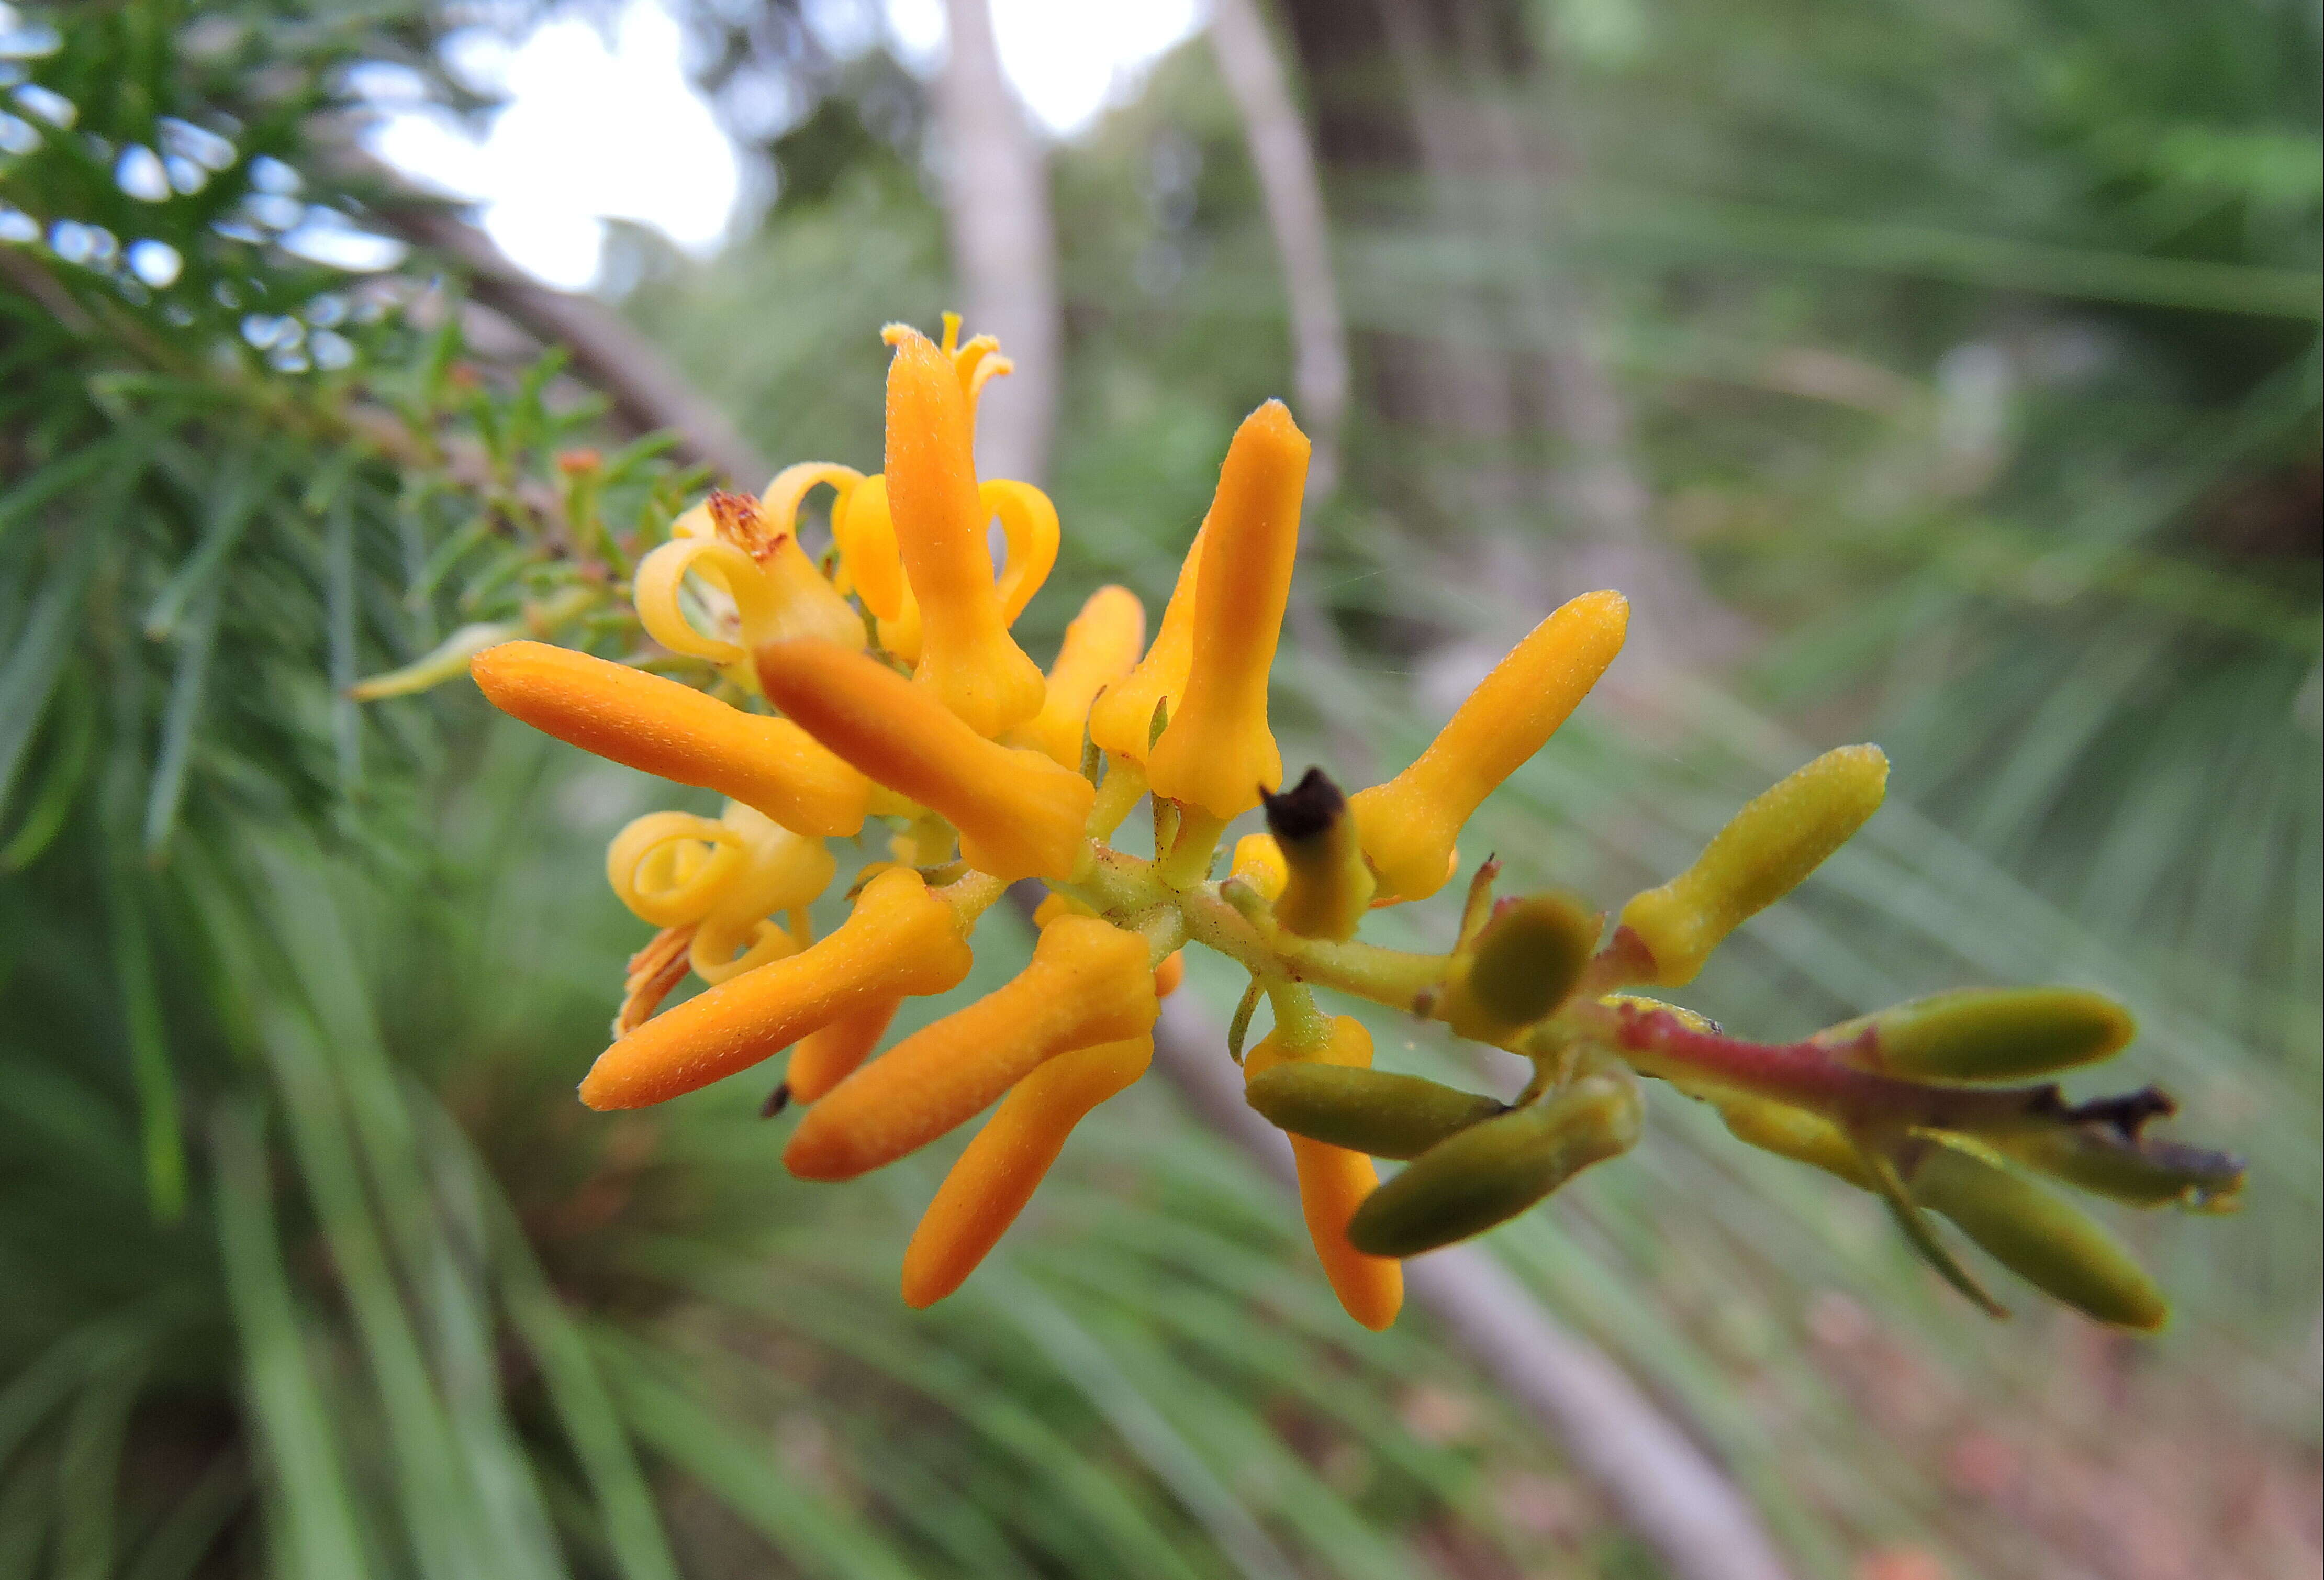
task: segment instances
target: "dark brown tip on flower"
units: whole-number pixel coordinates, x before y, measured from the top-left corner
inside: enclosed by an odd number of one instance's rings
[[[771,558],[787,535],[768,529],[759,500],[750,495],[715,489],[708,498],[707,507],[718,537],[762,562]]]
[[[1277,795],[1260,786],[1259,792],[1269,831],[1280,844],[1304,843],[1327,833],[1345,816],[1347,802],[1340,788],[1318,767],[1311,767],[1296,786]]]
[[[2151,1085],[2135,1092],[2116,1096],[2090,1100],[2067,1108],[2063,1116],[2076,1123],[2098,1123],[2109,1126],[2127,1141],[2137,1141],[2144,1125],[2151,1120],[2173,1116],[2178,1111],[2176,1101],[2160,1088]]]
[[[762,1120],[774,1118],[788,1107],[792,1095],[789,1083],[786,1080],[778,1084],[761,1105],[760,1116]]]

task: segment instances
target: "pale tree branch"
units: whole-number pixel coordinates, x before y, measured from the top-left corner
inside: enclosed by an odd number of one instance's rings
[[[350,144],[342,144],[335,156],[387,195],[377,204],[379,217],[405,239],[455,261],[468,279],[471,295],[546,343],[568,349],[576,373],[612,400],[617,420],[639,432],[666,430],[675,434],[687,457],[712,466],[735,484],[755,491],[771,476],[769,465],[717,406],[693,389],[649,340],[603,303],[590,297],[557,291],[534,280],[506,257],[487,236],[442,202],[415,191],[400,174]]]
[[[1282,270],[1291,323],[1295,410],[1314,445],[1307,487],[1310,505],[1328,500],[1339,483],[1342,432],[1349,400],[1350,371],[1348,337],[1332,264],[1329,226],[1314,152],[1258,0],[1213,0],[1209,34],[1213,53],[1240,115]]]
[[[987,386],[979,405],[977,444],[980,474],[1042,484],[1047,478],[1059,390],[1063,334],[1046,157],[1003,76],[986,0],[947,0],[948,56],[935,91],[947,225],[967,332],[994,334],[1016,366],[1011,375]]]

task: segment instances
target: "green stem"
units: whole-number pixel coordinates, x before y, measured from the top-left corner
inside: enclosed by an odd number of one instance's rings
[[[1318,1010],[1312,994],[1300,984],[1279,978],[1267,984],[1266,990],[1276,1018],[1268,1040],[1276,1041],[1281,1051],[1294,1058],[1316,1053],[1328,1044],[1332,1022]]]

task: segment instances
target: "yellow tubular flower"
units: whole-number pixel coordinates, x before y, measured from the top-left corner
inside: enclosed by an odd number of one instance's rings
[[[506,714],[599,756],[678,782],[715,790],[761,811],[785,827],[817,836],[852,835],[862,827],[870,786],[863,777],[791,721],[742,712],[682,684],[574,651],[533,642],[517,642],[491,648],[471,661],[471,672],[488,699]]]
[[[1096,1106],[1126,1089],[1147,1071],[1154,1051],[1151,1037],[1144,1036],[1078,1049],[1047,1061],[1017,1083],[958,1159],[919,1221],[902,1259],[902,1293],[906,1304],[919,1310],[953,1293],[996,1244],[1033,1195],[1074,1127]]]
[[[862,479],[854,469],[829,463],[804,463],[785,469],[770,481],[758,505],[760,543],[746,545],[776,596],[779,615],[776,628],[763,633],[745,630],[747,644],[784,636],[816,636],[861,649],[867,642],[862,619],[802,550],[796,531],[796,516],[807,493],[818,485],[832,484],[841,498]],[[741,497],[713,495],[713,516],[728,531],[718,507],[722,496],[739,504]]]
[[[642,1024],[603,1052],[580,1086],[583,1103],[597,1110],[633,1108],[665,1101],[748,1067],[844,1016],[895,998],[945,992],[966,975],[973,961],[957,911],[908,869],[891,869],[867,884],[846,924],[807,949],[732,978]]]
[[[919,607],[923,633],[916,678],[980,735],[991,739],[1039,713],[1046,688],[1042,674],[1010,638],[991,571],[985,529],[991,515],[974,476],[969,406],[953,364],[933,342],[906,326],[891,326],[885,334],[897,349],[888,375],[886,487],[903,566]]]
[[[1010,882],[1028,876],[1068,880],[1084,856],[1084,826],[1096,791],[1084,778],[1037,753],[995,745],[944,707],[932,693],[870,658],[817,641],[769,643],[755,655],[762,686],[770,698],[853,767],[949,820],[959,831],[964,855],[973,867]]]
[[[1395,779],[1350,798],[1364,851],[1379,874],[1383,897],[1406,901],[1425,899],[1451,877],[1459,832],[1488,794],[1539,750],[1600,678],[1621,648],[1627,626],[1628,601],[1617,592],[1585,593],[1555,610],[1504,658],[1461,706],[1422,755]]]
[[[1093,741],[1108,753],[1144,767],[1152,744],[1152,723],[1157,703],[1176,707],[1184,691],[1191,661],[1199,577],[1208,522],[1191,542],[1150,649],[1126,678],[1104,689],[1089,710],[1089,733]]]
[[[1885,754],[1875,745],[1854,745],[1825,753],[1746,805],[1712,840],[1689,869],[1665,884],[1633,896],[1621,912],[1621,922],[1652,955],[1658,984],[1678,987],[1692,980],[1712,950],[1734,928],[1793,889],[1855,833],[1883,802],[1888,769]]]
[[[1134,594],[1125,587],[1109,585],[1093,593],[1067,628],[1059,653],[1049,672],[1042,711],[1022,732],[1021,744],[1041,751],[1060,765],[1079,772],[1084,729],[1093,699],[1101,688],[1130,673],[1144,643],[1144,609]]]
[[[1355,1250],[1347,1240],[1347,1225],[1356,1210],[1379,1185],[1376,1165],[1369,1155],[1291,1134],[1304,1216],[1326,1277],[1349,1316],[1376,1332],[1390,1326],[1400,1309],[1403,1293],[1401,1265],[1397,1260],[1367,1255]],[[1314,1052],[1288,1052],[1274,1032],[1250,1051],[1244,1065],[1246,1082],[1274,1067],[1302,1058],[1341,1067],[1368,1068],[1372,1062],[1372,1039],[1360,1022],[1349,1016],[1334,1017],[1327,1042]]]
[[[807,1034],[792,1051],[784,1079],[791,1097],[807,1104],[818,1100],[859,1067],[884,1036],[902,1002],[900,998],[890,997],[872,1002]]]
[[[1212,509],[1194,608],[1192,657],[1184,693],[1148,762],[1154,794],[1201,808],[1216,819],[1230,819],[1257,804],[1261,785],[1273,790],[1283,781],[1280,754],[1268,723],[1268,686],[1296,554],[1301,504],[1310,446],[1281,402],[1268,402],[1245,420],[1230,447]]]
[[[908,664],[917,664],[921,650],[921,625],[918,606],[904,577],[885,476],[872,476],[850,491],[834,512],[834,536],[840,551],[841,584],[853,589],[876,620],[881,647]]]
[[[1271,834],[1256,833],[1240,837],[1234,847],[1231,863],[1231,876],[1243,882],[1271,904],[1282,895],[1288,882],[1288,870],[1281,851]]]
[[[962,1124],[1049,1059],[1078,1049],[1148,1035],[1157,1013],[1150,952],[1144,938],[1093,918],[1065,916],[1043,929],[1031,962],[1018,977],[982,1000],[918,1031],[844,1081],[807,1112],[785,1151],[784,1161],[796,1176],[816,1179],[846,1179],[893,1161]]]

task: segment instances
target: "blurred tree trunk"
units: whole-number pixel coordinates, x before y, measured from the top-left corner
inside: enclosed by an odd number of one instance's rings
[[[1002,72],[986,0],[946,0],[950,52],[935,93],[948,230],[967,333],[994,333],[1015,365],[1014,374],[988,386],[980,404],[977,441],[982,475],[1046,482],[1059,385],[1062,328],[1046,156]]]
[[[1297,416],[1314,445],[1306,493],[1310,507],[1332,496],[1339,482],[1341,435],[1349,397],[1350,368],[1346,328],[1333,269],[1329,225],[1314,147],[1257,0],[1213,0],[1210,35],[1214,55],[1240,112],[1282,267],[1292,329],[1294,400]]]
[[[1461,463],[1432,478],[1435,498],[1407,502],[1418,513],[1459,515],[1478,558],[1471,575],[1520,606],[1542,607],[1593,587],[1616,586],[1633,596],[1629,674],[1731,658],[1748,637],[1744,624],[1707,592],[1690,559],[1655,536],[1647,493],[1631,457],[1628,407],[1593,346],[1586,300],[1556,251],[1554,195],[1569,180],[1574,158],[1539,113],[1549,79],[1516,0],[1375,0],[1359,6],[1325,0],[1285,0],[1317,108],[1317,147],[1325,170],[1370,199],[1355,207],[1360,220],[1381,226],[1421,222],[1481,252],[1497,265],[1469,288],[1432,290],[1430,331],[1377,328],[1361,335],[1367,395],[1386,422],[1451,440]],[[1557,553],[1548,556],[1516,523],[1546,508],[1564,530]],[[1487,661],[1516,633],[1482,633],[1472,662]]]

